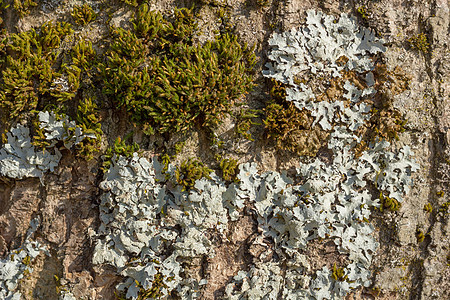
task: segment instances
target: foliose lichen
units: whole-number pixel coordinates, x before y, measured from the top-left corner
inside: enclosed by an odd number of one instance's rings
[[[286,86],[286,101],[294,103],[299,110],[308,109],[315,120],[311,126],[318,125],[323,129],[330,132],[326,146],[332,154],[331,163],[317,158],[311,162],[301,164],[297,170],[297,175],[303,184],[294,186],[293,180],[273,171],[258,176],[254,171],[248,178],[240,178],[243,191],[255,190],[247,195],[247,201],[253,202],[258,213],[258,222],[263,234],[273,240],[278,258],[272,262],[270,273],[286,272],[285,281],[260,280],[269,264],[255,264],[249,272],[239,273],[226,289],[228,299],[238,299],[251,295],[257,299],[277,299],[280,292],[284,299],[339,299],[355,288],[370,285],[370,265],[378,244],[373,235],[374,228],[370,223],[371,207],[381,207],[378,195],[371,195],[370,186],[375,186],[389,198],[401,202],[412,183],[410,174],[419,168],[410,158],[412,154],[408,146],[404,146],[398,154],[388,151],[389,142],[376,137],[357,155],[355,150],[363,141],[357,130],[367,125],[371,117],[372,98],[377,92],[373,56],[385,51],[383,44],[369,29],[360,27],[354,19],[343,13],[339,19],[310,9],[304,27],[279,34],[275,33],[268,42],[272,49],[268,56],[271,61],[262,75],[279,81]],[[350,261],[347,265],[339,268],[340,276],[327,266],[313,272],[305,262],[293,263],[298,256],[306,253],[311,240],[332,240],[340,253]],[[342,86],[337,88],[343,90],[342,96],[332,97],[323,85],[317,84],[311,78],[338,78],[346,76]]]
[[[39,225],[39,219],[33,219],[27,232],[27,236],[22,246],[10,252],[4,259],[0,259],[0,299],[17,300],[22,299],[22,295],[17,289],[20,281],[25,277],[33,272],[33,268],[31,266],[32,261],[40,254],[43,252],[49,255],[45,246],[43,246],[37,241],[32,241],[31,237]]]
[[[81,128],[73,121],[69,121],[68,117],[59,118],[54,112],[39,112],[39,119],[37,131],[38,135],[32,140],[30,136],[30,130],[22,125],[18,125],[11,130],[7,135],[8,142],[0,149],[0,175],[20,179],[27,177],[38,177],[42,179],[45,172],[49,170],[53,172],[55,167],[57,166],[62,156],[61,152],[55,147],[58,142],[62,141],[65,147],[70,150],[73,146],[79,144],[86,138],[97,139],[96,135],[92,133],[85,134]],[[38,150],[35,145],[40,146]]]

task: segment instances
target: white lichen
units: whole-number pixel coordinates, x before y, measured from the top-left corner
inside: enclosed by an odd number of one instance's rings
[[[245,199],[244,191],[255,190],[247,193],[247,200],[254,203],[258,216],[258,223],[263,234],[273,240],[278,259],[275,267],[283,270],[285,277],[281,282],[283,299],[340,299],[354,288],[370,285],[370,266],[378,244],[373,234],[374,228],[369,222],[372,207],[380,207],[378,196],[372,196],[366,183],[371,182],[379,189],[400,201],[412,185],[411,174],[419,168],[410,158],[412,154],[407,146],[397,154],[387,151],[388,143],[384,141],[376,141],[359,157],[355,157],[353,149],[362,141],[354,132],[370,118],[371,106],[362,100],[375,94],[372,55],[386,51],[381,42],[370,30],[358,26],[356,20],[343,13],[339,19],[310,10],[304,27],[279,34],[275,33],[268,42],[272,48],[269,54],[268,70],[263,71],[263,75],[286,84],[286,101],[292,101],[297,108],[310,110],[314,118],[313,127],[317,124],[325,130],[331,131],[327,145],[333,154],[332,163],[327,163],[317,158],[311,162],[302,164],[297,169],[297,175],[301,181],[302,185],[293,185],[292,181],[275,172],[270,172],[260,175],[240,173],[241,191],[236,194]],[[332,239],[339,253],[351,261],[343,268],[346,278],[336,281],[327,265],[316,271],[313,278],[307,264],[290,263],[292,258],[307,253],[309,241],[317,239]],[[299,80],[304,73],[323,78],[340,77],[343,70],[352,70],[365,76],[367,87],[362,91],[347,80],[344,85],[345,92],[342,100],[329,101],[317,101],[312,88]],[[249,286],[246,282],[259,283],[258,271],[264,273],[266,264],[255,264],[249,272],[242,273],[226,288],[228,299],[247,298]],[[252,284],[250,290],[264,291],[273,284],[269,283]],[[278,297],[268,292],[253,299],[274,299]],[[236,283],[242,282],[242,286],[236,289]],[[344,101],[350,101],[351,106],[347,107]]]
[[[37,241],[32,241],[31,237],[36,230],[39,224],[39,219],[33,219],[30,225],[30,229],[28,230],[26,239],[22,246],[10,252],[4,259],[0,259],[0,299],[11,300],[18,300],[22,299],[22,294],[17,290],[19,283],[24,277],[33,272],[31,264],[36,257],[43,252],[48,255],[47,249]]]
[[[60,118],[58,118],[54,112],[49,112],[39,112],[39,127],[44,130],[45,134],[46,140],[51,142],[50,147],[54,147],[58,141],[63,141],[65,148],[70,149],[74,146],[78,144],[86,138],[96,138],[95,134],[87,134],[83,133],[81,128],[77,126],[74,121],[70,121],[67,116]]]
[[[49,151],[36,151],[31,142],[29,129],[21,125],[17,125],[16,127],[11,129],[11,132],[7,133],[8,142],[0,150],[0,174],[7,177],[21,179],[27,177],[37,177],[42,178],[43,174],[48,170],[53,171],[58,164],[62,156],[58,149],[54,148],[54,155]]]
[[[56,145],[59,141],[63,141],[65,147],[69,149],[86,138],[97,138],[92,134],[84,134],[79,126],[78,128],[75,122],[71,121],[66,117],[59,120],[53,112],[39,112],[39,127],[44,130],[46,140],[50,142],[49,146],[42,150],[36,150],[32,143],[29,129],[20,124],[13,128],[7,134],[7,142],[0,150],[0,175],[12,178],[20,179],[28,177],[38,177],[42,180],[44,173],[49,170],[53,172],[55,167],[57,166],[62,156]]]
[[[112,164],[100,186],[106,192],[101,196],[100,213],[101,224],[98,234],[104,237],[97,241],[93,258],[93,264],[109,264],[116,267],[120,274],[127,277],[126,281],[118,285],[118,290],[125,292],[127,298],[137,299],[140,288],[150,289],[157,273],[162,275],[164,284],[160,289],[161,295],[167,295],[172,289],[177,289],[188,297],[195,297],[196,293],[187,292],[186,284],[193,291],[201,282],[181,278],[180,274],[183,270],[177,259],[199,257],[203,255],[214,256],[213,243],[207,237],[207,230],[216,230],[220,233],[225,231],[228,222],[227,203],[224,196],[227,189],[224,183],[214,173],[210,174],[210,179],[205,178],[198,180],[190,191],[184,191],[174,182],[168,183],[161,171],[161,164],[155,159],[151,162],[135,153],[132,158],[120,157],[113,157]],[[168,247],[172,247],[171,253],[167,252]],[[174,170],[170,165],[168,170]]]

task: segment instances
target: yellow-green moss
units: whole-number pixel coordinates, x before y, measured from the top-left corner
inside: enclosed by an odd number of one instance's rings
[[[431,204],[432,203],[427,203],[426,205],[425,203],[423,210],[430,213],[432,212],[433,208]]]
[[[74,6],[73,11],[72,9],[71,15],[74,19],[75,23],[79,25],[86,25],[93,21],[97,18],[97,15],[89,4],[85,3],[84,4],[80,6],[78,5]]]
[[[234,35],[225,34],[218,36],[216,40],[207,42],[202,45],[194,45],[193,38],[197,28],[192,9],[175,9],[172,19],[157,12],[150,11],[147,4],[143,4],[138,10],[133,21],[133,31],[116,28],[112,30],[112,40],[106,62],[100,65],[105,94],[112,96],[119,107],[125,107],[134,122],[142,125],[146,134],[184,132],[196,126],[212,128],[222,122],[224,115],[229,113],[234,100],[248,92],[253,85],[250,72],[255,62],[255,56],[246,45],[241,46]]]
[[[397,200],[394,198],[389,197],[380,192],[379,198],[381,203],[380,207],[380,211],[382,212],[386,209],[390,210],[391,211],[398,211],[401,207],[401,203]]]
[[[423,33],[417,33],[419,34],[415,35],[408,39],[408,41],[413,49],[415,49],[425,54],[429,52],[430,46],[429,41],[428,43],[427,36]]]
[[[425,238],[425,234],[421,231],[423,230],[417,229],[416,231],[416,235],[417,241],[418,243],[422,243],[423,242]]]
[[[194,187],[196,181],[203,177],[210,178],[209,174],[210,174],[212,170],[204,166],[205,165],[201,162],[192,158],[187,159],[189,160],[184,160],[181,165],[176,167],[175,176],[176,182],[182,186],[182,190],[189,190]]]
[[[235,133],[239,136],[240,136],[250,141],[254,141],[250,132],[250,130],[253,126],[258,125],[262,125],[254,120],[258,118],[259,118],[259,113],[261,113],[261,111],[260,110],[252,109],[240,109],[236,117]]]
[[[96,138],[86,138],[81,141],[75,148],[77,157],[78,156],[90,161],[93,157],[93,154],[99,151],[101,146],[101,140],[103,133],[101,126],[100,120],[98,115],[97,106],[91,98],[85,97],[79,104],[77,108],[77,127],[81,127],[83,134],[94,134]]]
[[[20,17],[22,17],[29,13],[32,7],[36,7],[38,3],[32,0],[14,0],[13,2],[13,6],[15,10],[16,10]]]
[[[366,20],[368,19],[368,15],[367,10],[365,6],[359,6],[357,9],[358,14],[362,17],[361,18],[365,19]]]
[[[339,281],[345,281],[349,278],[348,277],[345,273],[345,269],[343,268],[338,268],[336,264],[337,263],[334,263],[332,272],[331,276],[334,280]]]
[[[239,174],[238,164],[237,160],[233,159],[225,158],[227,159],[222,159],[220,162],[220,168],[222,171],[222,175],[223,179],[227,182],[239,182],[239,179],[237,178],[238,172]]]
[[[3,44],[5,48],[1,62],[2,74],[0,84],[0,107],[6,111],[8,120],[17,118],[27,112],[37,109],[39,103],[44,107],[45,105],[61,103],[73,98],[79,86],[79,69],[63,64],[58,72],[58,54],[56,50],[64,37],[73,33],[69,23],[53,23],[49,22],[42,25],[39,33],[33,29],[29,31],[7,36]],[[63,77],[68,82],[66,87],[60,85],[54,81]]]
[[[118,137],[112,146],[108,148],[102,158],[103,158],[102,170],[105,172],[108,170],[111,165],[111,161],[114,155],[119,156],[132,157],[133,153],[139,151],[139,145],[135,143],[131,144],[127,144],[124,142],[128,139],[126,137],[124,141],[120,137]]]

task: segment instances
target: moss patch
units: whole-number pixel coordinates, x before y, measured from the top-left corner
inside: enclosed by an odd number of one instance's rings
[[[235,35],[225,34],[220,35],[213,41],[209,41],[202,45],[195,44],[194,39],[197,28],[192,10],[183,8],[175,10],[172,16],[164,16],[160,13],[151,11],[145,3],[140,6],[133,21],[134,30],[125,30],[121,28],[113,28],[112,39],[106,62],[99,66],[103,77],[105,94],[112,96],[119,107],[125,107],[133,122],[142,125],[146,134],[184,132],[196,126],[212,128],[221,123],[225,114],[229,114],[234,101],[249,91],[253,87],[251,72],[256,57],[246,45],[240,46]]]

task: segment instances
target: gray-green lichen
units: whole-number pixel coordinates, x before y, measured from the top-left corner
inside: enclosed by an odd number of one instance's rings
[[[58,164],[62,156],[58,149],[55,148],[54,154],[48,151],[36,151],[31,142],[30,133],[29,129],[21,125],[17,125],[16,127],[11,129],[11,132],[7,133],[8,141],[0,151],[0,174],[7,177],[21,179],[25,177],[37,177],[42,178],[43,174],[48,170],[53,171]]]
[[[66,117],[59,120],[53,112],[39,112],[39,127],[45,134],[45,139],[51,143],[44,150],[38,150],[33,146],[30,134],[30,130],[26,127],[20,124],[13,128],[7,134],[8,141],[0,150],[0,175],[12,178],[20,179],[28,177],[38,177],[42,179],[45,172],[50,170],[52,173],[57,166],[62,156],[61,152],[55,147],[58,141],[62,141],[67,149],[71,149],[72,146],[78,144],[85,138],[97,138],[93,134],[83,134],[81,128],[77,127],[75,122],[71,121]]]
[[[37,241],[33,241],[31,238],[39,225],[39,219],[35,219],[31,221],[29,230],[28,230],[26,239],[22,246],[10,252],[5,258],[0,260],[0,299],[11,300],[19,300],[23,297],[20,292],[16,291],[21,280],[28,274],[32,273],[33,269],[30,264],[42,251],[48,255],[47,249]]]

